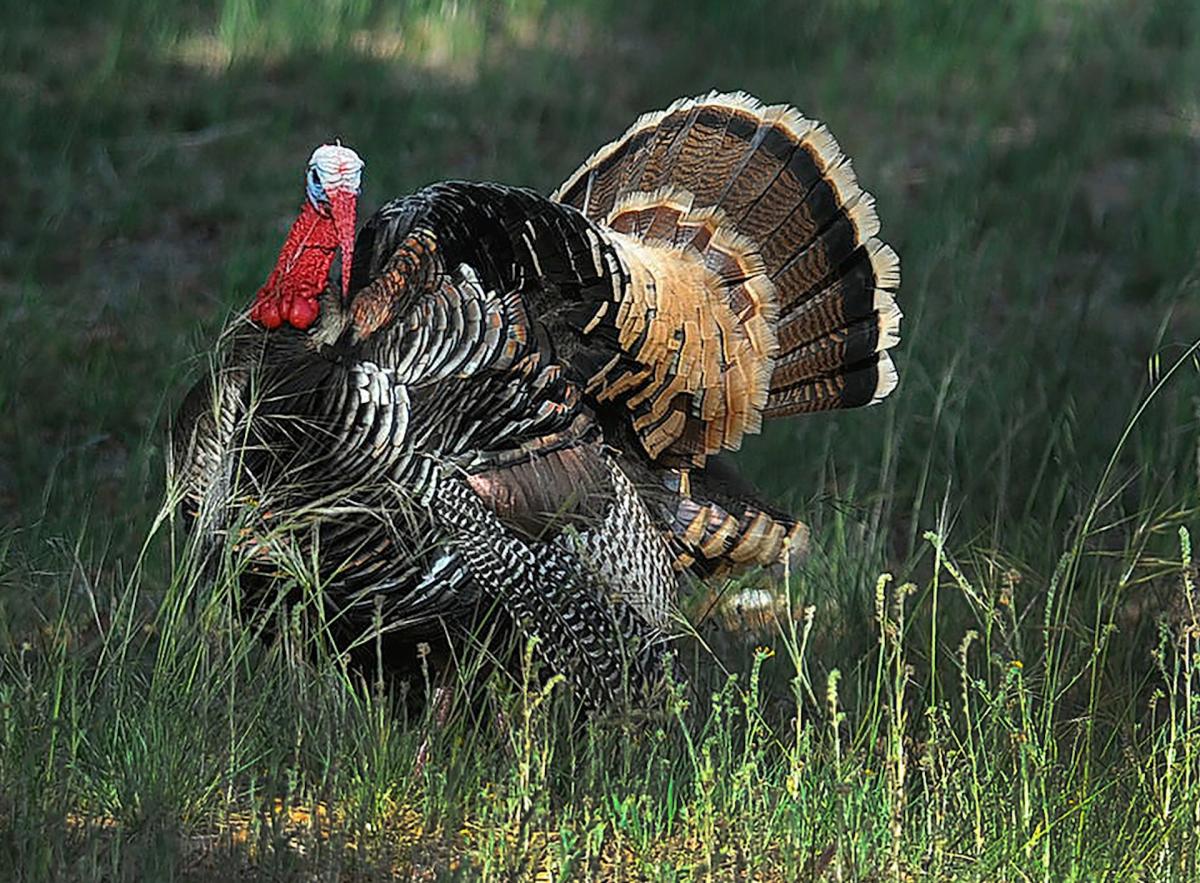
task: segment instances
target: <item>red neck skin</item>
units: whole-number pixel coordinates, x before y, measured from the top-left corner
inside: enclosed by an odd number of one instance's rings
[[[330,267],[340,243],[332,216],[320,214],[307,198],[285,241],[273,270],[257,294],[250,318],[269,329],[274,329],[286,322],[300,330],[308,330],[319,314],[318,299],[325,287]]]

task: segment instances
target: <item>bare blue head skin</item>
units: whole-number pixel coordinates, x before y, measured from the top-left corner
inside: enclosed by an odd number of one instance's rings
[[[361,186],[362,161],[352,149],[339,145],[321,145],[312,153],[305,174],[306,199],[281,251],[274,269],[258,293],[250,318],[270,329],[286,323],[300,330],[306,330],[315,322],[319,313],[319,296],[324,289],[335,254],[340,250],[342,257],[342,293],[347,295],[353,255],[357,201]]]
[[[330,195],[344,192],[357,197],[361,190],[361,175],[364,163],[352,149],[338,145],[321,145],[313,153],[308,163],[306,179],[306,192],[311,205],[324,214],[331,211]]]

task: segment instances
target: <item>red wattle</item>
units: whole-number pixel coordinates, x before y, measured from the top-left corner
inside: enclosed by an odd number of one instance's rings
[[[342,297],[346,298],[349,294],[349,282],[353,257],[356,217],[357,194],[347,190],[336,190],[328,193],[337,242],[341,250]]]
[[[263,296],[264,289],[260,289],[260,294],[250,313],[251,319],[270,329],[276,328],[283,322],[280,315],[277,300],[274,296]]]
[[[288,305],[287,314],[289,322],[296,328],[304,331],[314,323],[319,313],[319,304],[317,300],[303,297],[296,297]]]
[[[319,316],[319,298],[325,287],[331,265],[341,243],[333,215],[322,215],[306,200],[283,245],[275,267],[258,293],[250,318],[268,328],[277,328],[285,322],[300,330],[307,330]]]

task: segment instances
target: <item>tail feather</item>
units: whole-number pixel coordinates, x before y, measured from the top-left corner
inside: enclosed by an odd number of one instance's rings
[[[816,236],[794,246],[790,252],[781,250],[779,258],[767,264],[771,277],[781,292],[781,300],[785,308],[804,300],[824,281],[836,276],[841,266],[853,253],[878,232],[879,223],[871,202],[863,199],[851,210],[841,212]]]
[[[898,375],[892,360],[885,350],[872,358],[842,368],[839,373],[823,375],[771,393],[765,409],[765,417],[777,417],[842,408],[849,408],[876,404],[892,392],[898,381]]]
[[[842,366],[858,364],[878,352],[881,341],[879,322],[873,317],[868,317],[787,352],[777,360],[772,377],[772,388],[777,390],[839,370]]]
[[[638,158],[628,164],[620,177],[619,193],[642,192],[655,190],[672,182],[671,169],[678,160],[679,153],[684,143],[680,137],[687,128],[690,115],[678,114],[660,119],[651,133],[645,145],[639,152]]]
[[[781,349],[786,352],[846,325],[877,314],[881,325],[881,336],[887,338],[889,347],[899,342],[900,312],[891,290],[898,284],[898,260],[890,247],[873,240],[844,267],[842,273],[802,303],[789,310],[776,328]]]
[[[648,453],[698,465],[722,447],[736,449],[744,433],[758,431],[763,417],[876,403],[895,387],[896,371],[886,351],[898,342],[901,313],[893,295],[900,282],[897,254],[875,238],[880,226],[873,198],[858,185],[851,164],[825,126],[784,105],[764,106],[746,94],[715,94],[678,101],[662,112],[643,115],[618,139],[595,152],[553,196],[622,235],[620,252],[634,283],[610,318],[626,353],[634,358],[623,374],[603,378],[612,398],[625,398]]]
[[[712,492],[706,486],[707,473],[669,473],[664,483],[677,495],[668,519],[671,539],[677,554],[675,565],[678,570],[689,569],[701,576],[729,575],[753,566],[771,567],[789,560],[794,566],[805,556],[808,546],[808,527],[803,523],[778,512],[767,510],[749,494],[734,497]]]
[[[745,151],[721,189],[716,202],[734,221],[742,232],[753,236],[753,230],[766,225],[767,221],[754,216],[757,210],[773,209],[778,193],[764,202],[767,191],[778,182],[787,166],[793,162],[802,139],[813,130],[813,124],[785,105],[761,109],[761,117]],[[751,114],[756,113],[752,107],[746,107]],[[796,204],[794,194],[792,204]]]

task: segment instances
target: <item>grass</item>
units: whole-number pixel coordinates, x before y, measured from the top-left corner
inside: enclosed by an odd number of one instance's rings
[[[105,0],[97,3],[8,4],[0,40],[0,157],[7,187],[0,228],[0,720],[0,879],[486,878],[770,879],[1191,880],[1200,875],[1200,716],[1194,551],[1200,467],[1197,406],[1200,12],[1190,2],[772,3],[661,2],[636,11],[609,2],[408,3]],[[901,388],[882,408],[774,424],[738,457],[761,484],[812,522],[815,551],[767,616],[738,608],[739,585],[684,599],[698,623],[697,684],[651,721],[597,720],[578,733],[564,726],[561,690],[494,678],[480,719],[461,701],[416,764],[428,727],[365,673],[345,666],[298,617],[264,643],[225,580],[201,581],[162,506],[164,422],[222,323],[259,285],[300,194],[300,169],[312,145],[339,134],[366,157],[368,204],[447,176],[499,180],[550,190],[580,159],[643,111],[716,86],[794,103],[831,126],[879,202],[884,234],[903,256]]]

